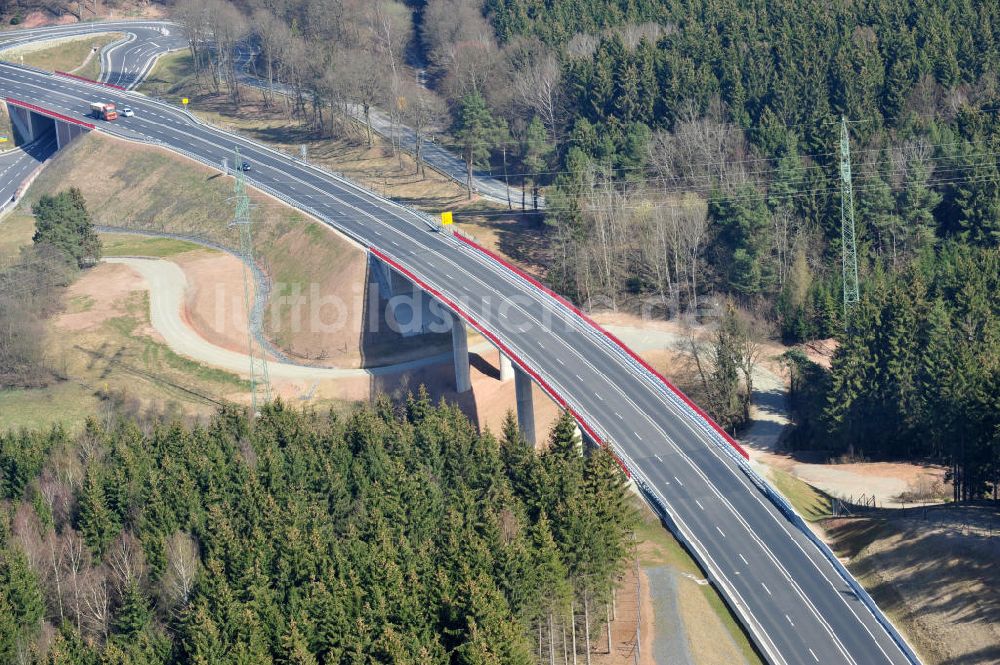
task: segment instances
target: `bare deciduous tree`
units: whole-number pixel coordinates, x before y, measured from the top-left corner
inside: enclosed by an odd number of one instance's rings
[[[131,583],[141,584],[145,575],[146,565],[144,552],[141,544],[135,536],[127,531],[122,531],[111,545],[106,556],[107,565],[110,570],[116,593],[120,596]]]
[[[104,565],[84,568],[80,576],[80,589],[82,621],[82,627],[92,636],[107,639],[111,616],[111,589],[108,580],[109,572]]]
[[[416,167],[421,176],[425,178],[423,154],[424,144],[433,128],[440,125],[446,119],[446,109],[443,102],[434,93],[415,83],[410,83],[403,87],[404,92],[403,97],[404,101],[401,111],[402,120],[412,131],[414,136]]]
[[[681,115],[672,132],[662,130],[654,133],[648,149],[650,160],[664,187],[672,189],[682,188],[707,195],[714,187],[730,192],[749,181],[749,175],[744,167],[748,148],[742,130],[737,127],[708,118],[698,116],[690,105]]]
[[[167,541],[166,548],[167,566],[161,581],[161,594],[170,606],[186,606],[189,600],[192,589],[200,567],[200,561],[197,544],[191,535],[176,531]]]
[[[554,54],[537,41],[526,41],[519,45],[511,54],[512,78],[511,84],[519,104],[540,118],[546,129],[553,144],[557,144],[563,111],[563,103],[561,91],[561,66]]]

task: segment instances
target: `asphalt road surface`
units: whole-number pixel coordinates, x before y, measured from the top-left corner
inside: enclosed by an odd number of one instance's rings
[[[163,21],[108,21],[92,23],[80,23],[21,30],[0,32],[0,52],[30,43],[62,39],[69,37],[115,32],[125,33],[125,38],[103,49],[101,55],[101,81],[129,89],[139,84],[151,69],[157,58],[165,53],[187,47],[187,39],[176,25]]]
[[[55,135],[51,133],[27,145],[10,150],[0,154],[0,207],[4,206],[13,200],[21,185],[30,174],[56,151]]]
[[[659,381],[558,300],[452,236],[435,231],[425,217],[391,203],[338,178],[232,134],[196,123],[180,110],[107,88],[99,98],[135,108],[136,116],[98,125],[99,131],[116,136],[156,142],[208,164],[232,163],[234,147],[251,166],[249,183],[278,196],[367,246],[377,247],[507,345],[519,364],[536,372],[602,440],[609,444],[632,470],[634,478],[672,518],[679,534],[740,618],[764,656],[772,663],[905,663],[910,661],[880,618],[859,599],[848,582],[801,525],[784,514],[696,414],[665,389]],[[82,120],[97,93],[91,84],[0,64],[0,96],[16,98]]]

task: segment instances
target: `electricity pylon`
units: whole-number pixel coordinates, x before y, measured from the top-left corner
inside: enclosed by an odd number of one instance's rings
[[[842,126],[840,146],[841,158],[840,165],[842,200],[842,248],[844,323],[848,325],[851,310],[859,302],[859,291],[853,193],[850,154],[849,137],[846,118],[842,115]]]
[[[254,297],[252,296],[254,277],[252,270],[255,265],[253,248],[252,221],[249,198],[246,189],[245,175],[238,146],[235,150],[235,159],[233,163],[235,170],[234,190],[235,212],[234,220],[228,225],[238,227],[240,235],[241,256],[243,264],[244,298],[247,315],[248,355],[250,362],[250,383],[252,412],[254,416],[259,415],[258,406],[259,400],[265,403],[271,401],[271,393],[266,358],[262,344],[253,332]]]

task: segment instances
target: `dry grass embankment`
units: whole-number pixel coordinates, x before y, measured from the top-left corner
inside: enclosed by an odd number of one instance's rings
[[[123,33],[96,33],[96,34],[64,39],[55,43],[43,42],[23,47],[5,54],[6,58],[15,62],[23,60],[24,64],[52,71],[61,71],[74,73],[95,80],[100,72],[100,50],[105,46],[122,38]]]
[[[310,161],[340,173],[350,179],[378,192],[410,204],[435,210],[451,209],[465,204],[464,192],[458,184],[428,168],[425,179],[418,176],[415,162],[407,153],[395,155],[385,140],[377,136],[372,148],[368,148],[361,126],[349,121],[338,127],[339,135],[332,138],[321,138],[314,127],[299,118],[289,117],[280,95],[272,106],[268,106],[259,90],[246,86],[240,87],[241,101],[236,105],[225,92],[215,93],[205,75],[199,79],[195,74],[190,53],[183,51],[163,56],[139,89],[143,92],[166,98],[176,103],[182,97],[189,98],[191,108],[197,115],[218,126],[235,131],[288,153],[298,155],[304,145]]]
[[[344,367],[387,364],[446,349],[446,340],[437,340],[439,348],[427,350],[427,340],[414,339],[400,340],[397,335],[362,337],[367,266],[367,253],[350,241],[295,210],[268,197],[251,191],[257,259],[273,283],[272,299],[265,312],[264,333],[287,355],[313,364]],[[97,135],[88,135],[65,150],[40,176],[21,204],[27,207],[42,193],[76,185],[83,191],[96,224],[194,236],[234,249],[239,249],[238,233],[228,226],[233,214],[232,179],[209,167],[195,163],[161,149],[125,143]],[[242,299],[242,286],[219,295],[227,300]],[[329,303],[344,303],[343,310]]]
[[[1000,662],[1000,510],[994,507],[956,506],[938,506],[926,509],[886,510],[871,518],[841,518],[826,520],[822,524],[837,554],[848,559],[848,566],[883,609],[900,628],[928,665],[949,665]]]
[[[1000,509],[995,507],[943,505],[897,509],[882,509],[852,517],[830,517],[830,496],[786,472],[772,468],[772,480],[803,516],[810,520],[833,549],[929,665],[981,664],[1000,662]]]
[[[340,173],[351,180],[400,202],[431,213],[454,209],[458,214],[458,221],[487,228],[495,224],[517,224],[527,229],[537,228],[530,216],[523,219],[507,211],[506,207],[478,198],[468,202],[463,186],[430,168],[426,168],[425,177],[419,176],[414,158],[405,152],[395,154],[388,142],[376,134],[372,148],[367,146],[362,125],[349,121],[338,123],[334,137],[320,137],[315,127],[298,118],[290,117],[280,96],[268,107],[261,91],[245,86],[241,87],[242,101],[235,105],[226,92],[216,93],[205,75],[199,79],[195,74],[190,53],[178,52],[162,57],[139,89],[144,92],[166,98],[175,103],[183,97],[189,98],[191,108],[197,115],[218,126],[233,130],[290,154],[299,155],[303,145],[311,162]]]

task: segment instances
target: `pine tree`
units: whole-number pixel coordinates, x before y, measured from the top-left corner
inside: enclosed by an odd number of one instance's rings
[[[121,528],[116,522],[113,514],[108,508],[105,496],[103,483],[98,472],[91,467],[87,473],[84,483],[83,491],[79,501],[79,506],[77,520],[78,527],[86,543],[94,553],[101,556]]]
[[[741,414],[743,401],[740,390],[740,377],[739,370],[740,362],[738,322],[734,308],[728,304],[718,330],[714,347],[713,366],[710,381],[711,400],[714,407],[713,414],[716,420],[726,426],[733,425],[746,418],[749,414]]]
[[[463,157],[466,163],[468,196],[471,200],[473,189],[473,168],[477,166],[488,166],[488,160],[502,133],[506,132],[506,125],[499,122],[492,115],[483,98],[478,91],[472,91],[462,98],[454,125],[452,129],[456,139],[462,147]]]
[[[136,580],[132,580],[124,589],[120,606],[115,617],[114,627],[117,632],[127,638],[134,638],[144,631],[150,622],[152,614],[147,598],[140,588]]]
[[[550,143],[545,127],[540,118],[536,114],[527,126],[521,148],[521,162],[531,184],[532,202],[532,208],[538,210],[538,200],[539,186],[543,173],[548,170],[548,161],[553,151],[553,147]]]
[[[44,604],[37,578],[20,550],[8,547],[0,550],[0,659],[4,662],[17,662],[16,656],[19,645],[24,644],[33,638],[39,627],[44,613]]]
[[[941,194],[928,187],[929,168],[918,160],[912,160],[907,166],[907,174],[904,187],[896,200],[900,216],[905,224],[914,249],[926,246],[933,246],[936,240],[937,223],[933,215],[933,210],[941,200]]]
[[[297,622],[293,620],[290,624],[288,631],[282,639],[283,657],[280,662],[289,665],[318,665],[318,661],[315,656],[309,649],[307,640],[300,630]]]
[[[546,456],[566,461],[580,459],[580,441],[577,433],[578,427],[574,418],[569,411],[562,411],[550,434]]]

